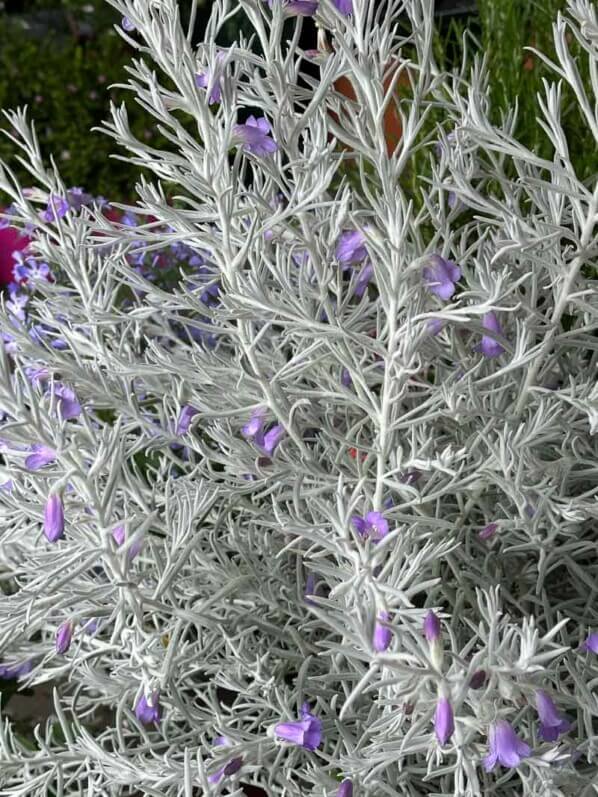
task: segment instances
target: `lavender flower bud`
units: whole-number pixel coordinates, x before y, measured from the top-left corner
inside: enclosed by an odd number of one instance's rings
[[[64,534],[64,510],[62,498],[59,493],[53,493],[47,500],[45,508],[43,530],[46,537],[49,542],[53,543],[62,538]]]

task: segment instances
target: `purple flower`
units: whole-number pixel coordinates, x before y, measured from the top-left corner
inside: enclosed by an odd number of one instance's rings
[[[58,399],[58,410],[60,417],[64,420],[75,418],[79,416],[81,412],[81,406],[77,399],[73,390],[65,385],[58,383],[54,385],[53,393]]]
[[[588,637],[580,647],[580,649],[584,651],[588,651],[593,653],[598,654],[598,633],[591,633]]]
[[[212,79],[212,74],[209,70],[205,72],[196,74],[195,79],[195,83],[197,87],[207,89]],[[220,103],[221,101],[221,86],[219,78],[213,84],[208,100],[209,104]]]
[[[43,220],[49,223],[56,221],[60,218],[64,217],[68,211],[70,206],[68,202],[65,198],[55,195],[51,195],[48,202],[46,210],[42,214]]]
[[[121,21],[121,25],[124,30],[128,32],[132,32],[136,29],[134,24],[127,16],[123,17]]]
[[[510,724],[505,720],[499,720],[490,726],[488,735],[489,743],[489,753],[483,760],[484,769],[488,772],[494,769],[497,763],[508,768],[518,767],[522,759],[528,757],[531,753],[531,748],[517,736]]]
[[[67,652],[71,644],[73,629],[73,623],[70,621],[66,621],[60,625],[56,633],[55,644],[55,649],[58,654],[63,654]]]
[[[132,542],[127,551],[127,558],[130,562],[139,554],[143,546],[143,538],[140,536]],[[126,538],[126,533],[124,524],[120,524],[113,529],[112,536],[118,546],[121,547],[124,545]]]
[[[264,436],[258,435],[256,438],[256,442],[267,454],[271,456],[281,440],[282,440],[286,433],[284,427],[279,424],[275,424]]]
[[[234,130],[235,135],[242,145],[243,149],[256,155],[264,157],[275,152],[278,147],[277,143],[270,137],[271,127],[267,119],[264,117],[257,119],[253,116],[249,116],[246,122],[242,124],[235,125]]]
[[[486,541],[491,539],[494,535],[498,528],[498,523],[492,522],[487,525],[480,531],[478,535],[480,540]]]
[[[284,10],[289,14],[300,16],[313,16],[318,8],[319,0],[284,0],[283,5]],[[267,0],[269,7],[272,8],[273,4],[273,0]],[[280,4],[281,0],[277,0],[277,4]]]
[[[424,620],[423,628],[425,637],[429,643],[434,643],[440,641],[441,629],[440,620],[433,610],[429,610]]]
[[[484,356],[488,358],[493,358],[498,356],[504,352],[504,347],[492,337],[484,335],[480,344],[477,350],[481,351]],[[491,311],[482,317],[482,326],[497,335],[505,337],[499,321],[495,313]]]
[[[365,259],[367,255],[366,240],[364,233],[360,230],[346,230],[341,235],[338,241],[335,252],[336,258],[341,265],[346,268],[354,264],[359,263]]]
[[[53,449],[43,444],[33,444],[30,449],[32,453],[26,458],[24,463],[26,468],[31,471],[34,471],[54,462],[57,456],[57,452]]]
[[[243,436],[251,440],[261,433],[265,421],[266,411],[264,408],[258,408],[252,412],[250,419],[241,429]]]
[[[223,766],[207,778],[210,783],[217,783],[225,777],[235,774],[242,766],[244,762],[242,757],[234,757]],[[230,746],[230,741],[224,736],[214,738],[213,744],[219,746]]]
[[[30,673],[34,665],[30,659],[20,664],[6,665],[0,665],[0,679],[7,680],[18,679]]]
[[[370,281],[374,273],[373,265],[369,262],[363,266],[358,276],[355,287],[355,296],[361,298],[365,292]]]
[[[319,746],[322,740],[322,722],[310,712],[309,706],[306,702],[302,707],[300,715],[302,720],[296,722],[278,723],[275,727],[274,732],[279,738],[308,750],[313,751]]]
[[[444,320],[437,318],[431,318],[427,320],[426,328],[428,333],[433,336],[437,336],[442,330],[445,324]]]
[[[199,414],[199,410],[190,405],[184,405],[180,412],[175,430],[175,434],[180,437],[189,431],[191,421],[195,415]]]
[[[157,689],[150,696],[149,701],[143,693],[139,698],[135,707],[135,713],[138,720],[145,725],[153,723],[158,723],[160,719],[159,692]]]
[[[557,740],[559,735],[568,731],[571,726],[571,722],[559,713],[553,701],[547,693],[541,689],[536,692],[536,706],[540,722],[539,735],[540,739],[549,742],[553,742]]]
[[[304,598],[306,603],[313,604],[313,602],[310,597],[315,594],[316,586],[315,576],[313,572],[309,572],[307,576],[304,591]]]
[[[461,277],[461,269],[452,261],[448,260],[437,254],[433,254],[428,257],[428,264],[423,269],[423,275],[426,282],[426,286],[429,291],[443,300],[447,300],[452,297],[455,291],[455,284]]]
[[[388,521],[383,517],[382,513],[376,511],[372,511],[367,513],[365,517],[353,516],[351,520],[359,535],[365,538],[371,538],[374,542],[378,542],[388,534],[389,528]]]
[[[347,16],[353,13],[353,4],[352,0],[333,0],[333,4],[340,13]]]
[[[478,670],[473,673],[469,682],[469,688],[476,690],[482,688],[486,682],[487,674],[485,670]]]
[[[440,745],[445,745],[454,733],[454,719],[452,707],[450,702],[447,698],[441,697],[438,701],[434,717],[434,724],[436,737]]]
[[[93,196],[87,193],[80,187],[73,187],[67,191],[67,197],[69,204],[74,210],[79,211],[84,206],[91,204],[94,200]]]
[[[380,653],[386,651],[389,647],[391,643],[393,634],[392,629],[388,627],[389,615],[387,611],[381,611],[375,624],[373,636],[373,647],[376,652]]]
[[[47,500],[45,508],[43,530],[46,537],[50,543],[54,543],[63,537],[64,533],[64,509],[61,495],[58,493],[53,493]]]

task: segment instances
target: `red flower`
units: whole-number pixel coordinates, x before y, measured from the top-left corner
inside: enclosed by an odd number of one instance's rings
[[[12,256],[13,252],[25,249],[29,243],[30,239],[21,235],[20,231],[13,227],[0,228],[0,286],[5,286],[14,281],[13,278],[13,269],[15,262]]]

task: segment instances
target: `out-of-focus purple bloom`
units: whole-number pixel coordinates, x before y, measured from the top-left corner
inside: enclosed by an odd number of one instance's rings
[[[348,779],[344,779],[340,785],[336,797],[353,797],[353,785],[352,780]]]
[[[72,389],[65,385],[58,383],[54,385],[53,392],[54,396],[58,398],[58,410],[60,417],[64,420],[72,419],[79,416],[82,408],[76,397],[75,393]]]
[[[56,652],[59,654],[64,654],[69,650],[71,643],[73,631],[73,623],[70,621],[66,621],[60,625],[56,632],[55,645]]]
[[[121,25],[124,30],[128,32],[132,32],[136,30],[136,28],[134,24],[127,16],[123,17],[121,21]]]
[[[385,611],[381,611],[375,624],[373,636],[373,647],[376,652],[383,652],[387,650],[391,643],[393,634],[392,629],[388,627],[389,613]]]
[[[313,602],[310,597],[315,594],[316,586],[315,575],[313,572],[309,572],[307,576],[304,591],[304,598],[307,604],[313,604]]]
[[[313,752],[320,744],[322,740],[322,724],[320,720],[310,712],[309,706],[306,702],[302,707],[300,715],[302,720],[296,722],[278,723],[274,729],[276,736],[288,742],[302,747]]]
[[[242,757],[234,757],[223,766],[207,778],[210,783],[217,783],[225,777],[235,774],[242,767],[244,762]],[[224,736],[214,738],[213,744],[216,746],[230,746],[230,741]]]
[[[440,641],[441,631],[441,625],[438,617],[433,610],[429,610],[424,620],[423,628],[426,639],[429,643],[434,643]]]
[[[271,125],[265,117],[257,119],[253,116],[249,116],[245,123],[235,125],[234,130],[235,135],[242,145],[243,149],[253,154],[264,157],[275,152],[278,147],[277,143],[270,137]]]
[[[333,0],[333,4],[341,14],[347,16],[353,13],[353,0]]]
[[[272,8],[274,2],[278,5],[282,5],[286,13],[298,16],[313,16],[318,8],[319,0],[267,0],[269,7]]]
[[[478,349],[486,358],[493,358],[498,356],[504,352],[504,347],[492,337],[484,335]],[[482,321],[482,326],[486,329],[500,336],[504,336],[501,325],[495,313],[491,311],[483,316]]]
[[[436,318],[431,318],[427,320],[426,328],[429,334],[433,336],[437,336],[442,330],[444,328],[445,322],[444,320]]]
[[[194,416],[198,414],[199,410],[190,405],[185,405],[181,410],[178,419],[175,431],[176,436],[181,436],[189,432],[190,424]]]
[[[355,294],[359,299],[363,296],[374,273],[373,265],[368,261],[362,268],[357,278],[355,289]]]
[[[489,743],[489,753],[483,760],[484,768],[488,772],[494,769],[497,763],[508,768],[518,767],[522,760],[531,754],[531,748],[517,736],[510,724],[505,720],[499,720],[490,726],[488,735]]]
[[[598,633],[591,633],[583,643],[580,647],[581,651],[591,652],[598,655]]]
[[[53,449],[43,444],[33,444],[30,449],[32,453],[26,458],[24,463],[26,468],[31,471],[35,471],[55,461],[58,453]]]
[[[88,635],[94,635],[98,630],[100,626],[99,620],[97,618],[93,618],[88,620],[81,620],[81,624],[83,632]]]
[[[539,735],[540,739],[549,742],[556,741],[561,734],[567,732],[571,726],[571,722],[559,713],[553,701],[547,693],[541,689],[536,692],[536,705],[540,722]]]
[[[478,670],[473,673],[469,682],[469,688],[476,690],[481,688],[486,684],[487,674],[485,670]]]
[[[447,698],[441,697],[437,703],[434,719],[434,724],[436,737],[440,745],[445,745],[454,733],[454,719],[452,707],[450,702]]]
[[[75,211],[79,211],[84,206],[91,204],[94,199],[92,195],[87,193],[80,187],[73,187],[67,191],[67,199],[69,204]]]
[[[198,88],[207,89],[210,83],[212,77],[210,71],[196,74],[195,79],[195,83]],[[213,85],[208,100],[209,104],[221,103],[221,86],[219,78]]]
[[[374,542],[378,542],[388,534],[389,528],[388,522],[380,512],[372,511],[367,513],[365,517],[353,516],[351,520],[359,535],[365,538],[371,538]]]
[[[352,378],[350,373],[347,368],[343,368],[341,372],[341,384],[345,387],[349,388],[352,384]]]
[[[9,680],[18,679],[30,673],[33,667],[33,663],[30,659],[19,664],[5,665],[0,665],[0,679],[5,680]]]
[[[143,539],[140,535],[129,547],[127,553],[127,560],[132,561],[139,554],[143,546]],[[126,532],[124,524],[120,524],[114,528],[112,532],[112,536],[119,548],[122,547],[126,540]]]
[[[46,210],[42,214],[43,221],[50,223],[64,217],[68,211],[70,206],[66,198],[55,195],[51,195],[48,202]]]
[[[43,530],[46,537],[50,543],[54,543],[63,537],[64,533],[64,508],[61,495],[58,493],[53,493],[47,500],[45,508]]]
[[[26,377],[33,385],[37,385],[49,379],[49,370],[44,366],[27,366],[24,370]]]
[[[249,439],[253,439],[262,431],[266,415],[266,410],[263,408],[257,408],[252,413],[248,422],[242,427],[241,432],[243,436]]]
[[[486,541],[491,539],[495,534],[498,528],[498,523],[492,522],[487,525],[480,531],[478,535],[480,540]]]
[[[283,426],[279,424],[275,424],[269,431],[262,435],[258,434],[255,439],[255,441],[270,457],[280,442],[285,436],[286,432]]]
[[[426,286],[429,291],[443,300],[447,300],[452,297],[455,291],[455,284],[461,277],[461,269],[452,261],[448,260],[437,254],[431,254],[427,260],[427,264],[423,269],[423,276],[426,282]]]
[[[0,484],[0,490],[2,490],[7,492],[11,492],[14,488],[14,481],[10,479]]]
[[[135,713],[138,720],[145,725],[155,723],[159,723],[160,717],[159,692],[157,690],[153,692],[148,700],[144,694],[141,695],[138,700],[135,707]]]
[[[364,233],[360,230],[346,230],[340,235],[335,252],[336,258],[341,265],[345,268],[360,262],[364,260],[368,254],[366,244],[366,239]]]

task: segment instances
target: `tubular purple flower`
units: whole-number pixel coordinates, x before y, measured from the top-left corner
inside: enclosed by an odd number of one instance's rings
[[[388,534],[389,528],[388,521],[383,517],[382,513],[375,511],[367,513],[365,517],[353,516],[351,520],[358,533],[365,538],[371,538],[374,542],[378,542]]]
[[[57,454],[55,450],[43,444],[33,444],[30,449],[32,453],[26,458],[24,463],[26,468],[31,471],[35,471],[55,461]]]
[[[539,738],[545,741],[550,742],[556,741],[561,734],[567,732],[571,726],[571,722],[559,713],[553,701],[547,693],[541,689],[536,692],[536,705],[540,722],[539,734]]]
[[[583,643],[580,647],[581,651],[591,652],[598,655],[598,633],[591,633]]]
[[[492,538],[496,532],[498,528],[498,523],[492,522],[487,525],[480,531],[478,535],[480,540],[486,541]]]
[[[494,769],[497,763],[508,768],[518,767],[522,760],[531,754],[531,748],[517,736],[510,724],[505,720],[499,720],[490,726],[488,735],[489,743],[489,753],[483,760],[484,769],[488,772]]]
[[[313,16],[318,8],[319,0],[274,0],[277,5],[282,5],[284,10],[287,14],[298,16]],[[273,8],[273,0],[267,0],[269,7]]]
[[[60,625],[56,632],[55,645],[56,652],[59,654],[64,654],[69,650],[71,643],[73,631],[73,623],[70,621],[66,621]]]
[[[340,13],[346,16],[348,16],[353,13],[353,0],[333,0],[333,4]]]
[[[360,262],[364,260],[368,254],[366,244],[366,239],[364,233],[360,230],[345,230],[339,238],[335,252],[336,258],[341,265],[345,268]]]
[[[64,536],[64,509],[61,495],[58,493],[53,493],[47,500],[45,508],[43,530],[46,537],[50,543],[54,543]]]
[[[199,410],[190,405],[184,405],[180,412],[175,430],[175,435],[180,436],[186,434],[189,430],[192,419],[199,413]]]
[[[82,408],[76,397],[74,391],[70,388],[62,384],[58,383],[53,386],[53,395],[58,398],[58,413],[63,420],[67,420],[75,418],[79,416]]]
[[[454,719],[452,707],[450,702],[447,698],[441,697],[437,703],[434,718],[434,724],[436,737],[440,745],[445,745],[454,733]]]
[[[442,319],[435,318],[431,318],[427,320],[426,328],[428,333],[433,336],[437,336],[441,332],[444,327],[445,323]]]
[[[439,642],[441,635],[441,625],[438,617],[431,609],[425,617],[423,627],[425,636],[428,642],[430,643]]]
[[[261,446],[267,454],[271,456],[280,442],[284,437],[286,433],[284,427],[279,424],[275,424],[263,437],[263,441]]]
[[[208,100],[208,104],[216,104],[221,102],[221,89],[220,80],[214,81]],[[197,87],[207,89],[212,78],[210,70],[203,73],[198,73],[195,77],[195,83]]]
[[[373,647],[376,652],[380,653],[386,651],[389,647],[392,641],[393,632],[391,628],[389,628],[387,624],[390,618],[389,612],[381,611],[375,624],[373,636]]]
[[[30,673],[33,667],[33,663],[31,660],[27,660],[19,664],[5,665],[0,665],[0,679],[5,680],[19,679]]]
[[[428,257],[427,264],[423,269],[423,276],[426,282],[426,286],[429,291],[443,300],[447,300],[451,298],[455,291],[455,284],[461,277],[461,271],[458,265],[452,261],[448,260],[437,254],[433,254]]]
[[[241,431],[244,437],[251,439],[255,438],[262,430],[265,421],[266,411],[264,408],[259,408],[254,410],[248,422],[242,427]]]
[[[278,723],[275,727],[274,731],[276,736],[292,744],[294,744],[310,751],[314,751],[321,744],[322,738],[322,724],[320,720],[310,712],[309,706],[306,702],[301,709],[301,720],[296,722]]]
[[[368,285],[372,278],[374,273],[373,265],[369,262],[364,265],[359,274],[355,286],[355,290],[354,292],[356,297],[361,298],[364,294]]]
[[[348,779],[344,779],[339,787],[336,797],[353,797],[353,785],[352,780]]]
[[[479,349],[486,358],[493,358],[498,356],[504,352],[504,347],[492,337],[484,335],[480,344]],[[483,316],[482,321],[482,326],[497,335],[505,337],[500,323],[495,313],[492,311]]]
[[[138,536],[129,547],[127,553],[127,558],[130,562],[139,554],[143,546],[143,538]],[[112,536],[118,546],[121,547],[125,544],[126,536],[126,532],[124,524],[120,524],[114,528],[112,532]]]
[[[150,695],[149,701],[143,693],[138,700],[135,707],[135,713],[138,720],[145,725],[155,723],[159,723],[161,714],[159,702],[159,691],[157,690]]]
[[[350,373],[347,368],[343,368],[341,372],[341,384],[345,387],[349,388],[352,384],[352,378]]]
[[[69,203],[65,198],[55,195],[51,195],[48,201],[47,208],[42,214],[43,221],[50,223],[59,219],[65,216],[69,209]]]
[[[259,156],[264,157],[275,152],[278,148],[277,143],[270,137],[271,125],[265,117],[258,119],[250,115],[245,123],[235,125],[234,130],[235,137],[244,150]]]
[[[304,591],[304,600],[309,604],[313,604],[313,601],[311,600],[311,596],[315,595],[316,585],[315,576],[313,572],[309,572],[306,579]]]

